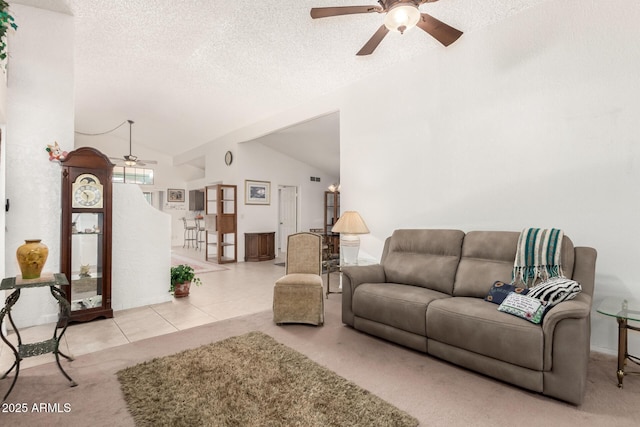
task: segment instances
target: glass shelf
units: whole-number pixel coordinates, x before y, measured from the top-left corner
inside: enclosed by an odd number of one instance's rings
[[[71,310],[74,311],[102,307],[103,269],[103,232],[103,213],[82,212],[73,214],[73,227],[78,231],[72,232],[71,253],[71,266],[70,283],[71,291],[69,296],[71,303]]]

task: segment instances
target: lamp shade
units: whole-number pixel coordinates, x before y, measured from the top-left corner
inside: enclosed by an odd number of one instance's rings
[[[332,232],[336,233],[355,234],[366,234],[370,232],[360,215],[355,211],[347,211],[343,213],[343,214],[332,228]]]

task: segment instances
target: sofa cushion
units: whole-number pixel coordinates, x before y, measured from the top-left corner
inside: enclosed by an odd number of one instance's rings
[[[485,301],[491,302],[495,304],[501,304],[508,295],[512,292],[524,295],[528,293],[529,289],[517,287],[511,284],[505,283],[501,281],[496,281],[491,288],[489,292],[485,298]]]
[[[498,308],[499,311],[514,315],[529,321],[535,324],[541,324],[547,305],[544,301],[525,295],[514,292],[511,292],[503,301]]]
[[[523,319],[498,311],[495,305],[478,298],[460,297],[433,300],[429,305],[426,314],[427,337],[431,339],[466,350],[529,369],[543,370],[544,340],[542,327],[529,322]]]
[[[388,251],[384,257],[383,264],[387,281],[423,287],[446,293],[450,295],[453,289],[453,284],[460,257],[464,232],[457,230],[413,230],[395,230],[389,241]]]
[[[460,262],[456,273],[453,294],[455,296],[475,297],[484,298],[495,281],[511,282],[514,263],[520,233],[504,231],[471,231],[464,237]],[[564,274],[569,278],[573,271],[574,261],[574,245],[565,234],[562,245],[562,266]]]
[[[412,333],[426,336],[426,328],[425,324],[427,307],[433,300],[441,298],[451,298],[447,294],[420,287],[393,283],[364,283],[356,288],[353,295],[353,311],[355,316],[388,325]]]

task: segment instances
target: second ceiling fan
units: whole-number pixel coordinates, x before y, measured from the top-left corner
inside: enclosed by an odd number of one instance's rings
[[[114,157],[110,157],[110,159],[119,161],[124,163],[125,166],[133,167],[134,166],[144,166],[148,164],[157,164],[157,161],[153,160],[139,160],[137,156],[132,155],[132,125],[135,123],[131,120],[126,120],[129,124],[129,154],[124,156],[120,158]],[[120,126],[122,126],[123,122]]]
[[[419,12],[419,6],[424,3],[434,2],[439,0],[378,0],[379,5],[367,6],[347,6],[312,8],[311,15],[313,19],[344,15],[366,13],[386,13],[384,23],[361,49],[357,54],[359,56],[371,54],[390,30],[402,33],[416,25],[429,34],[446,47],[457,40],[464,33],[425,13]]]

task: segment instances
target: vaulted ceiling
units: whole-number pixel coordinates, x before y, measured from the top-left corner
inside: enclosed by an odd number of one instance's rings
[[[134,142],[171,155],[179,154],[208,142],[237,129],[296,106],[308,100],[337,90],[367,75],[378,74],[394,64],[418,55],[429,55],[433,49],[446,49],[421,30],[407,31],[404,35],[390,33],[371,56],[360,57],[355,54],[383,22],[383,15],[374,13],[311,20],[310,8],[318,7],[378,4],[373,0],[282,0],[272,1],[250,0],[18,0],[12,2],[73,15],[75,26],[75,75],[76,89],[75,128],[84,132],[105,131],[127,119],[136,121]],[[464,43],[464,37],[473,37],[473,32],[547,0],[442,0],[420,6],[421,10],[463,31],[464,35],[455,43]],[[313,133],[319,129],[307,121],[300,129],[290,128],[282,132],[295,135],[298,145],[290,138],[285,151],[293,155],[300,144],[339,144],[336,130],[316,141]],[[318,126],[336,125],[337,119],[325,118]],[[265,141],[275,148],[279,138],[269,135]]]

